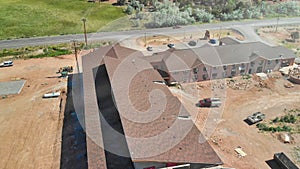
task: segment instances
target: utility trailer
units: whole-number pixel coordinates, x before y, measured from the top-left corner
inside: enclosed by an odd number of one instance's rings
[[[280,153],[275,153],[273,158],[280,167],[280,168],[285,169],[299,169],[286,155],[282,152]]]
[[[13,66],[13,61],[4,61],[4,62],[0,64],[0,67],[8,67]]]

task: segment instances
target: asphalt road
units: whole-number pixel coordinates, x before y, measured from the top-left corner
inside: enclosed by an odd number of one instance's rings
[[[116,41],[120,41],[127,38],[131,37],[144,36],[145,34],[150,35],[158,34],[169,35],[180,33],[186,33],[190,32],[203,31],[207,29],[227,29],[231,28],[239,30],[246,38],[249,41],[253,41],[258,37],[254,37],[254,29],[252,28],[271,25],[275,25],[278,23],[279,25],[292,24],[300,24],[300,17],[296,18],[280,18],[277,22],[277,18],[273,19],[265,20],[239,21],[223,22],[211,24],[191,25],[187,26],[183,26],[177,29],[169,28],[163,28],[140,30],[125,31],[115,32],[102,32],[92,33],[88,34],[88,41],[111,40]],[[0,49],[17,48],[27,46],[35,46],[53,44],[63,43],[67,43],[73,40],[84,41],[84,36],[81,34],[77,34],[75,35],[70,35],[52,36],[32,38],[28,38],[8,40],[4,40],[0,41]]]

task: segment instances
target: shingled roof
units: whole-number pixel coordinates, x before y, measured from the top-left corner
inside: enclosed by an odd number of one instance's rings
[[[231,43],[230,45],[214,46],[204,46],[196,48],[186,49],[175,49],[169,50],[148,56],[144,58],[146,60],[150,62],[160,60],[165,62],[168,70],[171,72],[174,71],[190,69],[197,65],[202,63],[207,65],[216,66],[232,64],[247,63],[258,57],[261,57],[265,59],[270,60],[289,58],[295,58],[296,56],[293,51],[281,46],[272,47],[260,42],[253,42],[249,43]]]
[[[141,52],[125,49],[120,46],[115,47],[109,46],[94,52],[83,57],[83,62],[96,62],[91,65],[99,63],[102,57],[104,62],[110,82],[113,96],[116,106],[119,112],[121,121],[132,161],[137,162],[165,162],[192,163],[211,164],[216,165],[222,163],[218,156],[196,127],[191,119],[182,119],[177,117],[188,117],[189,113],[180,102],[169,90],[165,85],[157,84],[153,82],[163,80],[159,73],[153,69],[149,62],[141,58],[143,56]],[[100,147],[97,157],[93,157],[96,151],[91,149],[96,145],[90,141],[87,142],[88,152],[89,166],[97,163],[103,167],[106,166],[95,159],[105,158],[103,151]],[[85,95],[90,94],[89,97],[95,97],[95,86],[90,85],[96,79],[91,79],[85,72],[83,76],[88,76],[84,78],[84,85],[88,85],[83,89],[88,91],[84,91]],[[88,98],[85,102],[86,113],[91,114],[90,112],[98,112],[98,105],[90,107],[91,104],[97,104],[94,98]],[[83,63],[83,70],[91,73],[94,68],[85,63]],[[101,127],[100,120],[96,120],[98,124],[86,124],[87,127],[96,126]],[[101,129],[96,129],[99,134],[102,138]],[[123,51],[121,56],[117,55],[119,50]],[[189,62],[190,67],[195,63]],[[108,52],[110,56],[106,55],[104,51]],[[114,48],[112,53],[109,48]],[[111,56],[114,52],[116,56]],[[98,139],[103,142],[100,138]]]

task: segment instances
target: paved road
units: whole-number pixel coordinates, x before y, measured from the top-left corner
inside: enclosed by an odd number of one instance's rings
[[[117,32],[101,32],[88,34],[88,41],[101,40],[120,40],[135,36],[141,36],[152,34],[158,34],[170,35],[179,33],[190,32],[202,31],[206,29],[212,29],[237,28],[243,32],[245,37],[249,38],[253,37],[253,31],[249,32],[250,31],[242,31],[245,29],[246,30],[250,28],[265,26],[272,25],[277,25],[277,18],[273,19],[265,20],[241,21],[241,22],[237,21],[216,23],[212,24],[208,24],[194,25],[184,26],[178,29],[166,28],[153,29],[141,30],[123,31]],[[29,38],[10,40],[6,40],[0,41],[0,49],[9,48],[17,48],[27,46],[32,46],[52,44],[63,43],[67,43],[73,40],[84,41],[84,36],[80,34],[70,35],[54,36],[33,38]],[[295,18],[280,18],[278,22],[279,25],[288,24],[300,24],[300,17]]]

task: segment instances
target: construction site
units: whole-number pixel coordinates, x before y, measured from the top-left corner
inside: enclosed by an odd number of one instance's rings
[[[244,74],[230,77],[192,82],[175,82],[168,84],[162,75],[146,58],[143,53],[151,53],[144,48],[142,52],[127,48],[119,44],[83,51],[76,59],[73,54],[56,57],[38,59],[14,60],[13,66],[0,68],[0,132],[0,166],[5,169],[16,168],[105,168],[109,169],[122,168],[152,169],[159,168],[225,168],[259,169],[266,168],[276,169],[277,163],[276,159],[283,157],[289,159],[293,165],[300,165],[300,103],[299,66],[294,64],[283,70]],[[142,46],[149,43],[155,47],[163,43],[165,49],[169,39],[162,37],[163,41],[153,41],[153,39],[143,42],[142,38],[137,40]],[[247,118],[259,111],[264,117],[253,124],[247,123]],[[240,34],[236,34],[240,40],[244,40]]]

